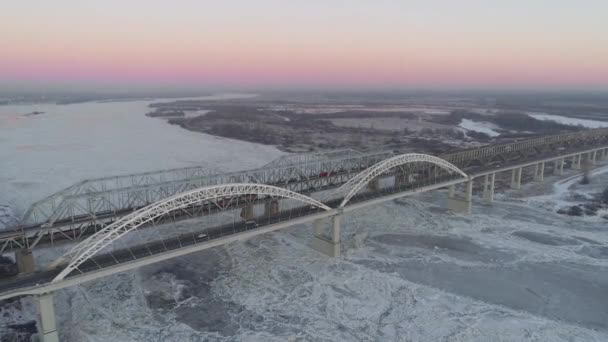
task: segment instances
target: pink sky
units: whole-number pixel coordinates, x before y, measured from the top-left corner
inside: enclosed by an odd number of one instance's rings
[[[584,7],[567,0],[537,0],[533,6],[524,0],[514,0],[501,5],[479,0],[445,1],[341,1],[310,0],[304,4],[289,1],[267,0],[252,2],[242,0],[219,4],[202,1],[185,1],[171,4],[165,1],[108,1],[92,3],[79,1],[60,0],[46,3],[13,2],[0,11],[0,66],[1,84],[8,85],[12,83],[113,84],[255,87],[459,87],[608,87],[608,6],[605,1],[589,0]]]

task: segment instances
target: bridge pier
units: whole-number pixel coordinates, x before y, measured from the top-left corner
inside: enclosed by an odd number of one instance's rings
[[[544,181],[544,170],[545,164],[544,162],[540,162],[542,163],[535,164],[534,176],[534,180],[540,182]]]
[[[565,162],[564,158],[560,158],[560,159],[554,161],[554,166],[553,173],[556,175],[563,175],[564,164]]]
[[[484,184],[483,197],[486,201],[490,203],[493,202],[494,197],[495,177],[495,173],[491,173],[493,174],[486,174],[484,178]]]
[[[254,208],[252,204],[248,204],[248,205],[242,208],[241,210],[240,217],[247,221],[255,218],[254,209]]]
[[[279,201],[277,200],[272,200],[269,202],[265,202],[264,207],[264,215],[266,216],[270,216],[278,214],[280,210]]]
[[[24,274],[31,273],[35,272],[35,264],[33,254],[31,250],[23,248],[15,252],[15,258],[19,274]]]
[[[396,175],[395,176],[395,181],[394,185],[396,188],[400,188],[405,186],[408,184],[409,176],[410,175],[402,174],[398,174]]]
[[[332,221],[330,229],[330,233],[329,237],[323,236],[323,222],[321,219],[313,221],[314,233],[312,247],[316,250],[322,253],[331,257],[339,257],[341,252],[340,231],[340,221],[341,215],[336,215],[331,218]]]
[[[38,323],[39,331],[39,337],[41,342],[59,342],[59,338],[56,325],[56,320],[54,308],[53,293],[46,293],[36,297],[38,303],[39,317]]]
[[[472,192],[473,180],[471,179],[466,183],[465,194],[464,198],[460,198],[456,196],[455,192],[455,188],[451,185],[448,191],[448,209],[454,212],[459,213],[465,213],[467,214],[471,212],[472,204]]]
[[[578,154],[580,155],[576,155],[572,156],[572,164],[571,168],[575,170],[580,170],[581,168],[581,159],[582,155]]]
[[[513,189],[520,189],[521,187],[521,183],[522,169],[520,166],[519,168],[513,169],[512,172],[511,183],[510,187]]]
[[[379,180],[380,179],[376,178],[372,180],[367,185],[369,190],[374,191],[378,191],[379,189]]]

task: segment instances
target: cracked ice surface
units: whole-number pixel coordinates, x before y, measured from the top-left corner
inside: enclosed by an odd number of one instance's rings
[[[502,194],[492,207],[475,202],[471,216],[455,215],[446,211],[446,193],[434,192],[395,201],[347,214],[342,221],[343,257],[331,260],[309,248],[311,227],[302,225],[160,263],[57,292],[55,303],[62,341],[438,341],[606,341],[608,337],[608,271],[608,236],[605,222],[560,216],[554,213],[554,202],[574,191],[588,192],[572,183],[559,183],[554,190],[549,177],[544,184],[527,184],[522,191]],[[158,123],[157,134],[167,134],[180,149],[196,155],[171,155],[168,147],[146,161],[132,159],[116,150],[116,164],[93,164],[101,154],[77,152],[77,156],[91,165],[81,166],[75,161],[64,160],[59,169],[51,170],[28,160],[22,170],[32,170],[31,174],[3,173],[2,186],[40,195],[53,189],[44,187],[42,180],[57,187],[72,182],[74,177],[158,168],[149,166],[161,159],[169,166],[183,166],[192,158],[207,161],[215,167],[229,169],[263,164],[279,154],[275,149],[187,132],[137,113],[142,119]],[[0,318],[2,324],[33,319],[35,314],[31,298],[25,298],[12,305],[2,307]],[[37,263],[42,264],[53,259],[70,246],[62,246],[53,250],[36,251]],[[44,144],[35,143],[30,152],[48,161],[53,153],[41,153]],[[199,220],[179,222],[178,230],[187,230],[202,224]],[[596,184],[608,185],[608,179],[601,176],[595,179]],[[51,127],[63,127],[48,116]],[[43,125],[28,126],[28,130],[40,130]],[[48,179],[38,177],[42,171],[49,173]],[[128,122],[127,111],[118,116]],[[77,118],[67,113],[59,115],[71,119]]]
[[[342,259],[330,259],[308,248],[311,226],[299,226],[173,260],[63,291],[58,295],[57,306],[63,334],[71,341],[161,341],[354,341],[417,341],[440,340],[463,341],[604,341],[608,338],[606,304],[608,283],[607,260],[582,253],[587,249],[608,247],[605,223],[567,220],[542,208],[499,200],[491,207],[476,202],[471,216],[454,215],[444,210],[446,193],[434,192],[369,208],[344,216],[342,237],[344,250]]]

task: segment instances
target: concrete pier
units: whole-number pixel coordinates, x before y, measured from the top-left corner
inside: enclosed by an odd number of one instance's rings
[[[492,203],[494,198],[495,177],[495,173],[493,173],[489,175],[485,175],[484,180],[484,186],[483,197],[487,202]]]
[[[535,164],[534,176],[534,180],[540,182],[544,181],[544,172],[545,164],[544,162],[540,162],[542,163]]]
[[[554,166],[553,173],[556,175],[563,175],[564,164],[565,162],[564,158],[559,159],[554,161]]]
[[[59,342],[59,339],[56,324],[56,320],[54,308],[54,302],[52,293],[45,293],[47,294],[40,295],[36,297],[38,304],[39,315],[38,322],[39,337],[41,342]]]
[[[251,204],[249,204],[241,209],[241,211],[240,216],[245,220],[251,220],[255,218],[254,209],[253,205]]]
[[[394,185],[396,188],[400,188],[405,186],[408,184],[409,176],[410,175],[402,174],[396,174],[395,177]]]
[[[341,215],[336,215],[331,218],[331,222],[330,233],[328,237],[323,234],[323,224],[322,220],[317,220],[313,222],[314,232],[312,247],[316,250],[331,257],[339,257],[341,252],[340,227],[340,221]]]
[[[19,249],[15,254],[15,258],[18,270],[20,274],[32,273],[35,272],[35,264],[33,254],[31,250],[27,249]]]
[[[581,157],[583,157],[579,154],[580,155],[576,155],[572,156],[572,169],[579,170],[581,169]]]
[[[377,177],[369,182],[367,186],[369,190],[374,191],[378,191],[379,189],[379,180]]]
[[[520,167],[521,168],[513,169],[512,172],[511,183],[510,187],[513,189],[519,189],[521,188],[521,184],[522,168]]]
[[[449,190],[448,199],[448,209],[456,213],[470,213],[472,206],[472,189],[473,181],[469,180],[466,184],[464,198],[460,197],[456,195],[454,190]]]
[[[280,210],[279,201],[277,200],[273,200],[269,202],[265,202],[264,207],[264,214],[265,216],[269,216],[278,214]]]

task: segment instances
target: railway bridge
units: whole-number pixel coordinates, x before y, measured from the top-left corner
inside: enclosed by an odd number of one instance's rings
[[[565,168],[580,169],[608,158],[608,129],[595,129],[482,147],[439,156],[405,152],[398,149],[364,152],[345,150],[313,154],[286,156],[258,169],[223,174],[210,172],[202,168],[185,168],[83,181],[38,202],[28,210],[19,227],[0,235],[0,251],[4,253],[14,252],[21,275],[0,283],[0,299],[26,295],[36,295],[39,302],[41,335],[44,341],[58,341],[53,305],[53,291],[161,261],[291,226],[312,223],[312,244],[315,249],[332,257],[340,256],[340,220],[343,215],[364,207],[423,192],[447,188],[447,207],[453,211],[467,214],[471,209],[474,188],[477,187],[486,201],[492,202],[497,177],[505,178],[512,189],[519,189],[526,176],[533,181],[542,181],[547,173],[562,174]],[[50,248],[60,243],[72,243],[72,248],[45,269],[36,270],[33,252],[39,248]]]

